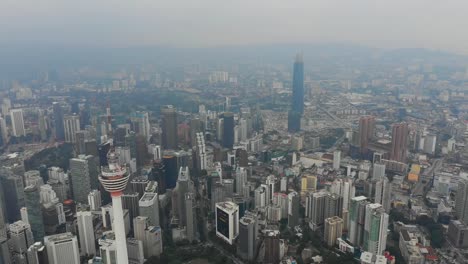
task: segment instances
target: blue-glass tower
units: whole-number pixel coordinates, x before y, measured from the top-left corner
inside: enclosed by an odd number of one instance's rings
[[[293,74],[293,83],[292,87],[293,91],[292,96],[292,106],[290,111],[288,115],[288,130],[291,132],[296,132],[300,130],[300,122],[302,115],[304,111],[304,66],[302,56],[301,54],[298,54],[294,63]]]

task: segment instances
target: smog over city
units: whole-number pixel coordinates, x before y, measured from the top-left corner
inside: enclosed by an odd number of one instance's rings
[[[5,0],[0,3],[0,211],[0,264],[306,264],[310,263],[341,264],[468,264],[468,66],[467,1],[381,0],[214,1],[108,0],[97,1]]]

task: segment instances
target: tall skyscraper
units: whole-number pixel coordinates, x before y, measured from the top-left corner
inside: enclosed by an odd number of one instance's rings
[[[343,219],[337,216],[332,216],[334,217],[327,218],[325,219],[324,232],[324,239],[328,246],[331,247],[335,245],[338,238],[341,238],[342,234],[343,226]]]
[[[107,158],[109,166],[107,167],[102,167],[102,171],[99,179],[104,188],[111,193],[113,209],[114,219],[113,227],[115,232],[117,253],[118,264],[128,264],[128,256],[126,242],[126,235],[121,196],[123,191],[126,187],[129,177],[125,167],[121,167],[118,163],[118,155],[110,151]]]
[[[360,150],[361,154],[365,154],[368,152],[368,148],[369,142],[374,136],[375,126],[375,117],[371,116],[364,116],[360,118],[359,123],[359,136]]]
[[[151,129],[149,121],[149,116],[148,112],[140,112],[138,111],[131,114],[130,118],[132,125],[133,131],[134,131],[138,134],[144,136],[147,142],[150,139],[151,135]]]
[[[92,212],[86,211],[80,211],[76,213],[77,219],[78,232],[81,252],[81,256],[87,256],[96,255],[95,237],[93,221],[93,216]]]
[[[221,202],[216,204],[215,222],[216,224],[216,235],[222,239],[229,244],[232,245],[235,239],[239,233],[239,209],[238,205],[232,202]]]
[[[367,204],[365,211],[364,240],[364,250],[372,253],[378,255],[382,255],[386,247],[387,233],[389,216],[385,212],[381,204]]]
[[[62,106],[57,102],[54,102],[53,104],[54,124],[55,130],[55,134],[56,140],[61,141],[63,141],[65,138],[64,125],[63,119],[64,121],[64,115]]]
[[[194,188],[193,182],[190,178],[189,169],[188,167],[180,167],[179,173],[176,190],[177,191],[177,195],[178,205],[177,204],[178,211],[176,214],[178,215],[180,224],[182,226],[186,226],[186,220],[185,195],[188,193],[193,192]]]
[[[91,211],[96,211],[100,210],[102,204],[101,193],[99,190],[92,190],[88,195],[88,202]]]
[[[245,192],[245,186],[246,186],[248,182],[247,177],[247,172],[246,168],[242,167],[237,167],[236,170],[235,178],[236,184],[236,193],[239,195],[246,197],[248,196],[248,193]]]
[[[295,192],[290,192],[288,195],[288,203],[289,201],[288,210],[288,226],[292,228],[298,225],[299,223],[299,217],[300,197],[298,193],[294,191]]]
[[[397,161],[402,162],[406,162],[407,152],[408,129],[408,124],[406,123],[397,123],[399,124],[394,124],[392,128],[392,144],[390,156],[391,159]]]
[[[26,135],[25,124],[24,126],[23,110],[21,109],[11,109],[10,112],[11,120],[12,124],[12,128],[13,136],[17,137],[24,136]]]
[[[97,162],[95,157],[91,155],[86,156],[84,155],[80,155],[76,158],[70,159],[70,174],[73,196],[75,201],[81,203],[86,204],[88,201],[88,194],[94,189],[98,189],[98,174],[99,174]]]
[[[257,242],[256,238],[258,230],[257,231],[257,226],[256,219],[250,215],[246,215],[240,219],[239,224],[239,244],[238,249],[239,247],[238,253],[242,258],[248,261],[254,261],[256,254],[256,250]]]
[[[223,130],[222,145],[225,149],[226,148],[232,149],[234,142],[234,117],[233,113],[227,112],[223,114]]]
[[[292,90],[293,88],[292,97],[292,106],[290,111],[288,115],[288,131],[292,132],[296,132],[300,130],[300,121],[304,111],[304,65],[303,61],[302,54],[298,54],[295,60],[293,70],[293,81]]]
[[[20,209],[25,206],[24,187],[22,177],[17,175],[12,174],[10,171],[0,169],[0,181],[2,181],[3,193],[5,200],[5,204],[7,221],[11,223],[21,219],[20,214]]]
[[[139,215],[142,216],[148,217],[149,226],[150,225],[155,226],[159,226],[160,221],[159,212],[159,203],[158,194],[156,193],[145,193],[142,197],[139,202]]]
[[[265,251],[264,259],[264,263],[267,264],[273,264],[280,263],[280,234],[279,230],[265,230],[263,231],[264,235]]]
[[[161,109],[162,121],[161,125],[162,131],[162,145],[164,149],[178,149],[177,126],[177,114],[176,110],[172,105],[168,105]]]
[[[64,124],[65,140],[68,143],[75,143],[76,141],[76,132],[80,130],[80,119],[78,115],[65,115],[63,120]]]
[[[48,263],[48,258],[45,245],[41,242],[36,242],[28,248],[27,254],[27,258],[28,264],[44,264]]]
[[[333,153],[333,169],[335,170],[339,170],[341,162],[341,151],[339,150],[335,150]]]
[[[391,184],[386,176],[381,178],[375,184],[375,195],[374,202],[382,205],[382,206],[386,213],[389,213],[391,208]]]
[[[197,133],[196,134],[196,157],[197,163],[196,167],[199,171],[204,170],[207,168],[207,161],[206,148],[204,134],[201,132]]]
[[[195,240],[196,238],[197,225],[196,224],[196,210],[195,205],[196,207],[195,194],[190,192],[185,194],[185,208],[186,212],[185,213],[185,222],[184,220],[186,227],[187,239],[191,242]]]
[[[464,178],[461,178],[458,183],[457,192],[455,200],[455,211],[456,215],[460,221],[461,221],[466,225],[468,225],[468,179]]]
[[[384,177],[385,177],[385,172],[386,168],[385,164],[381,163],[374,163],[373,167],[373,171],[372,178],[374,180],[378,180]]]
[[[61,234],[52,235],[44,237],[44,243],[46,246],[48,256],[49,264],[61,264],[65,263],[70,264],[80,264],[80,259],[78,242],[77,237],[70,233],[63,233]]]
[[[35,241],[42,241],[45,234],[44,229],[43,215],[41,208],[41,201],[40,196],[39,189],[36,185],[31,185],[26,187],[24,191],[26,208],[27,208],[28,219]]]
[[[364,234],[364,227],[366,211],[366,207],[368,203],[366,196],[359,196],[351,199],[349,211],[349,238],[350,242],[356,246],[360,246],[363,244]]]
[[[140,198],[138,193],[134,192],[130,193],[124,193],[122,196],[123,209],[127,209],[129,213],[130,223],[133,228],[133,218],[134,218],[141,214],[139,214],[139,202]]]
[[[311,193],[306,197],[306,215],[310,220],[311,224],[312,224],[314,229],[317,229],[322,225],[325,218],[325,201],[328,194],[326,191],[321,191],[317,192]]]
[[[160,227],[158,226],[150,226],[146,229],[145,233],[145,237],[147,252],[146,250],[147,254],[145,257],[158,256],[162,254],[163,250],[163,246],[162,231]]]
[[[9,225],[9,239],[8,243],[10,247],[10,252],[14,263],[24,263],[22,260],[27,258],[26,253],[28,249],[34,242],[33,236],[30,225],[25,223],[22,221],[18,221]]]

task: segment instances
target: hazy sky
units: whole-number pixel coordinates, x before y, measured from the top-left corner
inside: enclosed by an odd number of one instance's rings
[[[468,54],[468,0],[182,0],[4,0],[0,0],[0,44],[60,44],[114,46],[122,47],[159,44],[190,47],[287,43],[324,43],[332,42],[362,44],[373,47],[392,48],[406,47],[440,49]]]

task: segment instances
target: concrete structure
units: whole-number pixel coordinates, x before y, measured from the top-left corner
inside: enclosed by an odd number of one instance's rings
[[[123,211],[121,198],[122,192],[126,187],[129,177],[125,167],[121,167],[118,163],[118,155],[110,151],[107,156],[108,162],[108,167],[102,167],[102,172],[99,179],[104,188],[111,193],[113,209],[114,221],[113,226],[116,239],[116,248],[118,264],[128,264],[128,256],[126,244],[126,236]]]
[[[256,254],[257,240],[256,240],[258,229],[257,231],[257,226],[256,219],[250,215],[246,215],[240,219],[239,224],[239,233],[238,254],[244,259],[248,261],[254,261]]]
[[[238,205],[232,202],[221,202],[216,204],[215,218],[216,228],[216,235],[231,245],[233,244],[234,240],[239,234],[239,209]]]
[[[90,206],[90,210],[93,211],[99,211],[101,207],[102,203],[101,196],[101,192],[98,190],[92,190],[88,195],[88,205]]]
[[[299,215],[300,199],[299,194],[296,192],[292,192],[288,194],[288,226],[292,228],[293,227],[297,226],[299,223]]]
[[[465,224],[458,220],[454,220],[449,223],[449,225],[447,235],[447,236],[449,240],[455,247],[464,248],[468,248],[468,228]]]
[[[162,134],[162,147],[165,149],[177,149],[178,144],[177,125],[177,114],[176,110],[171,104],[162,108],[161,107],[162,124],[161,122]]]
[[[335,245],[337,241],[338,238],[341,238],[343,230],[343,219],[337,216],[334,216],[329,218],[325,219],[324,230],[324,239],[328,246],[331,247]]]
[[[387,233],[389,217],[385,212],[382,205],[374,203],[366,205],[365,212],[364,237],[364,249],[374,254],[379,255],[383,254],[385,249],[386,249]]]
[[[13,136],[17,137],[26,136],[26,132],[24,122],[23,114],[23,110],[21,109],[11,109],[10,112],[11,121],[12,125],[12,130]]]
[[[359,196],[351,199],[349,210],[349,241],[356,246],[359,246],[363,244],[364,234],[364,227],[366,210],[366,206],[369,202],[365,196]]]
[[[78,231],[81,253],[82,256],[87,256],[96,255],[95,239],[95,235],[93,221],[93,214],[88,211],[80,211],[76,213],[77,217],[77,223]]]
[[[390,159],[395,161],[402,162],[406,162],[407,152],[408,130],[408,124],[406,123],[397,123],[399,124],[394,124],[392,128],[392,143],[390,155]]]
[[[196,205],[195,194],[193,193],[186,193],[184,198],[185,202],[185,211],[186,209],[185,216],[185,223],[187,236],[187,240],[191,242],[195,240],[196,238],[196,233],[197,229],[196,220],[197,220],[196,215]]]
[[[335,150],[333,153],[333,169],[338,170],[339,170],[341,162],[341,151],[339,150]]]
[[[76,158],[70,159],[70,170],[69,174],[71,181],[73,197],[76,202],[86,204],[88,201],[88,194],[94,189],[98,189],[98,174],[99,174],[97,161],[94,156],[90,155],[80,155]]]
[[[65,263],[70,264],[80,264],[80,257],[79,252],[78,241],[76,237],[70,233],[63,233],[60,234],[53,235],[44,237],[44,243],[47,249],[49,264],[61,264]]]
[[[65,141],[69,143],[76,143],[76,134],[80,129],[80,117],[77,115],[65,115],[63,120],[64,124]]]
[[[149,225],[155,226],[159,226],[159,203],[158,194],[156,193],[145,193],[142,197],[139,202],[139,215],[148,217]]]

